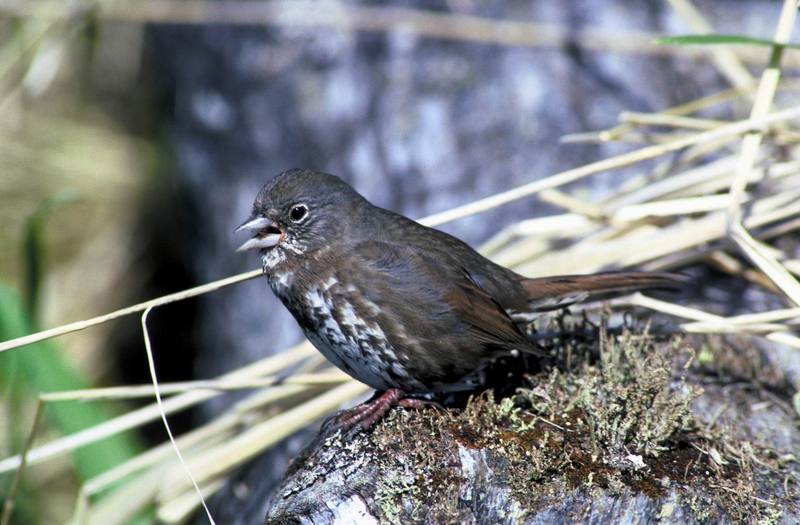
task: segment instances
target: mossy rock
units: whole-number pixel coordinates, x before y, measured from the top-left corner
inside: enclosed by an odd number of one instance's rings
[[[695,341],[692,346],[677,340],[657,341],[647,334],[626,332],[613,336],[600,329],[598,337],[582,340],[557,341],[558,355],[570,357],[528,378],[512,395],[496,400],[491,390],[475,396],[462,408],[394,410],[371,431],[321,436],[296,460],[270,504],[266,523],[488,523],[800,523],[800,499],[797,488],[800,472],[794,454],[800,447],[796,416],[783,399],[751,378],[731,380],[727,346],[718,345],[712,350]],[[693,346],[713,354],[699,364]],[[725,370],[710,365],[725,363]]]

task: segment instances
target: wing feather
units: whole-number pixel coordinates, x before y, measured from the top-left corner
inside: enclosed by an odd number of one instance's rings
[[[367,241],[359,245],[351,253],[358,254],[358,264],[372,273],[370,281],[389,288],[390,302],[381,304],[382,308],[391,308],[393,316],[409,326],[414,325],[415,331],[433,338],[463,333],[468,334],[474,346],[482,348],[485,355],[507,352],[515,349],[529,353],[544,355],[528,340],[502,306],[474,280],[466,269],[452,264],[447,265],[409,247],[378,241]],[[374,290],[366,292],[374,303],[387,296]],[[436,333],[450,330],[454,334]]]

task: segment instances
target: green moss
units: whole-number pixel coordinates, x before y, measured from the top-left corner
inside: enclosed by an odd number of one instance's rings
[[[758,520],[758,525],[775,525],[780,522],[783,512],[779,507],[775,506],[767,510],[762,517]]]
[[[534,412],[541,416],[555,418],[564,414],[564,406],[576,415],[578,425],[587,427],[591,440],[593,460],[603,459],[606,464],[623,465],[634,455],[656,457],[668,448],[667,442],[680,431],[688,430],[691,422],[691,401],[700,392],[695,388],[687,386],[682,375],[674,385],[673,355],[676,348],[660,349],[649,335],[625,332],[618,338],[610,337],[601,330],[598,361],[594,363],[585,362],[577,374],[554,370],[546,381],[530,389],[521,389],[520,394],[531,402]]]
[[[387,475],[382,477],[379,481],[376,492],[376,499],[379,503],[384,516],[389,523],[396,524],[401,524],[400,518],[403,512],[402,503],[403,500],[418,502],[421,489],[415,484],[416,480],[412,478],[404,478],[403,476]],[[412,517],[416,518],[412,507]]]
[[[698,522],[703,523],[710,521],[712,517],[716,517],[713,511],[713,503],[708,497],[704,496],[692,495],[689,499],[688,504],[693,513],[694,517]]]
[[[409,411],[396,409],[377,427],[371,438],[378,450],[379,485],[375,494],[387,523],[460,522],[459,497],[463,483],[459,449],[479,449],[494,458],[493,480],[507,484],[517,517],[561,500],[569,490],[587,490],[600,495],[646,495],[655,499],[666,497],[670,490],[693,486],[691,499],[683,502],[699,521],[712,521],[724,514],[733,520],[771,517],[774,509],[758,500],[750,458],[753,450],[737,450],[729,433],[700,426],[692,419],[691,402],[701,391],[688,383],[684,375],[695,354],[679,341],[659,342],[645,333],[622,332],[614,336],[599,328],[592,337],[550,341],[564,359],[554,369],[536,374],[512,396],[497,400],[490,390],[471,399],[463,409]]]
[[[461,481],[457,448],[443,431],[441,420],[443,415],[434,410],[417,412],[396,409],[381,424],[379,430],[372,435],[375,448],[380,452],[378,461],[379,473],[375,496],[381,508],[385,520],[390,523],[429,522],[449,522],[457,515],[458,493]],[[420,514],[420,509],[425,509],[424,514]]]

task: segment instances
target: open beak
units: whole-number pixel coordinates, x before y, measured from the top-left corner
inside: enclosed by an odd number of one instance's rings
[[[280,242],[284,234],[275,222],[264,217],[256,217],[247,220],[235,230],[235,234],[242,231],[250,231],[255,232],[254,237],[250,239],[237,248],[236,252],[242,252],[251,250],[272,248]]]

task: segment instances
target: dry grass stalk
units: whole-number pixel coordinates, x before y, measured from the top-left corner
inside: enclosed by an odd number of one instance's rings
[[[37,404],[31,430],[26,439],[21,452],[21,458],[20,465],[17,469],[8,490],[3,506],[3,511],[0,515],[0,525],[8,525],[12,517],[16,501],[16,496],[28,458],[28,452],[31,448],[35,437],[37,433],[43,412],[43,404],[41,400]]]
[[[341,372],[334,371],[325,373],[305,374],[300,374],[287,377],[272,376],[255,379],[235,380],[204,380],[164,383],[159,383],[159,389],[162,395],[170,395],[197,390],[230,391],[263,388],[278,385],[335,385],[350,379],[347,375]],[[153,396],[153,387],[151,383],[146,385],[135,385],[55,392],[42,394],[39,398],[45,402],[76,400],[86,401],[91,400],[132,399]]]
[[[151,404],[110,420],[103,424],[72,435],[60,438],[31,450],[27,459],[31,465],[59,455],[65,454],[79,447],[156,420],[161,414],[156,404]],[[228,373],[220,377],[224,380],[233,380],[241,378],[256,377],[260,375],[272,375],[289,367],[312,355],[315,351],[309,343],[305,343],[284,352],[264,359]],[[164,402],[164,411],[168,414],[185,409],[217,396],[221,392],[195,390],[170,398]],[[17,468],[20,463],[20,456],[13,456],[0,461],[0,473],[8,472]]]
[[[199,455],[189,462],[189,468],[201,483],[208,483],[225,475],[238,466],[316,420],[355,398],[368,392],[369,387],[354,381],[349,381],[335,389],[324,393],[306,402],[237,434],[236,436],[217,447]],[[180,471],[174,470],[163,477],[158,505],[159,509],[163,507],[169,508],[176,498],[184,499],[191,488],[190,483],[182,476]],[[195,497],[194,502],[195,508],[199,503]]]
[[[0,343],[0,352],[55,337],[82,330],[94,326],[105,323],[124,316],[138,313],[150,308],[205,294],[223,287],[240,282],[262,276],[262,271],[254,270],[178,292],[172,294],[131,306],[100,316],[57,327],[12,340]]]
[[[331,2],[324,4],[306,1],[272,2],[261,0],[226,1],[196,0],[139,0],[135,3],[113,2],[106,0],[85,0],[66,7],[59,0],[6,0],[0,4],[0,13],[11,16],[50,19],[61,19],[68,16],[88,12],[105,21],[136,23],[220,24],[235,25],[271,25],[281,27],[330,29],[344,31],[384,32],[402,30],[427,38],[510,46],[561,48],[574,43],[586,49],[608,52],[655,55],[680,55],[701,58],[711,55],[712,61],[720,68],[717,58],[721,53],[731,55],[730,63],[743,61],[764,63],[764,50],[744,48],[726,51],[699,49],[677,49],[656,44],[656,34],[630,30],[623,34],[595,29],[577,31],[562,25],[499,19],[394,6],[373,6]],[[723,71],[732,70],[734,66],[722,64]],[[737,86],[746,85],[745,79],[732,83]]]
[[[728,230],[731,238],[748,258],[768,276],[795,304],[800,305],[800,283],[767,251],[752,236],[743,222],[742,195],[757,158],[764,133],[755,132],[744,136],[735,174],[730,190],[731,199],[728,214]],[[756,94],[750,118],[759,118],[769,113],[781,75],[780,65],[784,47],[773,46],[769,64],[761,77]],[[797,2],[793,0],[784,0],[783,6],[773,40],[778,43],[789,43],[797,12]]]

